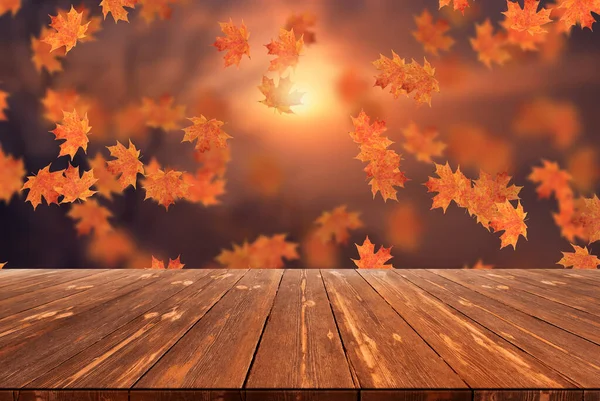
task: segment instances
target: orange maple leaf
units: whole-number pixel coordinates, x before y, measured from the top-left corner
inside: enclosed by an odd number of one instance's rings
[[[113,116],[113,120],[116,130],[116,135],[117,139],[125,140],[126,139],[140,139],[145,137],[148,132],[148,128],[146,124],[146,117],[143,110],[137,105],[132,103],[117,111]]]
[[[100,3],[100,7],[102,7],[102,11],[105,19],[110,12],[116,24],[120,20],[127,22],[129,22],[128,17],[128,11],[123,7],[134,8],[137,3],[137,0],[102,0]]]
[[[11,12],[13,17],[14,17],[21,7],[21,0],[0,0],[0,16],[10,11]]]
[[[1,262],[0,265],[0,269],[4,268],[4,266],[8,263],[6,262]]]
[[[301,99],[304,94],[295,90],[291,93],[290,91],[293,84],[290,79],[290,77],[280,78],[277,86],[275,86],[273,79],[263,76],[262,83],[258,88],[266,98],[259,102],[269,107],[275,108],[280,113],[285,113],[294,114],[290,107],[301,104]]]
[[[302,37],[296,41],[293,29],[289,30],[283,29],[280,29],[279,38],[277,41],[271,40],[271,42],[265,46],[268,50],[268,55],[276,55],[277,57],[270,61],[270,65],[267,71],[276,71],[282,74],[290,67],[294,68],[297,65],[304,42]]]
[[[393,150],[386,149],[378,152],[377,156],[371,160],[364,170],[370,179],[369,184],[372,190],[373,198],[380,192],[385,203],[388,199],[397,200],[396,186],[403,188],[406,181],[408,180],[405,176],[403,172],[399,169],[401,157]]]
[[[569,198],[563,198],[559,200],[559,213],[553,213],[553,218],[556,224],[561,230],[561,235],[570,242],[574,242],[575,238],[579,238],[583,241],[587,241],[586,230],[581,221],[577,219],[576,215],[575,202],[572,196]]]
[[[302,266],[305,268],[329,269],[340,268],[340,248],[332,241],[326,242],[324,243],[315,233],[315,231],[310,231],[305,236],[301,244],[302,262]]]
[[[366,78],[359,73],[354,69],[348,68],[341,73],[336,83],[336,89],[339,96],[345,103],[354,104],[364,98],[369,89],[369,84]]]
[[[556,263],[562,265],[567,269],[570,265],[574,269],[597,269],[598,265],[600,265],[600,259],[594,255],[590,254],[587,247],[580,247],[576,245],[571,244],[575,252],[562,252],[563,257]]]
[[[233,250],[227,250],[223,249],[220,253],[215,259],[218,263],[229,269],[243,269],[250,268],[252,263],[252,249],[249,243],[245,241],[241,246],[236,244],[232,244]]]
[[[87,150],[87,146],[89,141],[88,136],[91,129],[88,118],[86,113],[82,119],[74,108],[73,112],[63,111],[63,117],[62,124],[57,124],[56,129],[50,132],[54,134],[57,140],[65,140],[65,142],[61,143],[59,157],[62,156],[69,155],[73,159],[78,149],[82,148],[84,152]]]
[[[225,67],[235,64],[239,69],[239,64],[243,55],[247,55],[250,60],[250,49],[248,41],[250,35],[243,21],[243,19],[239,29],[234,25],[231,18],[230,18],[229,22],[219,22],[222,32],[227,36],[221,37],[217,37],[213,45],[220,51],[227,51],[224,57],[225,63]]]
[[[575,222],[581,225],[590,244],[591,243],[600,240],[600,199],[595,195],[591,198],[582,198],[578,209],[575,216]]]
[[[488,18],[481,24],[476,24],[476,37],[469,39],[472,47],[478,54],[478,60],[485,64],[490,69],[493,62],[499,65],[503,65],[511,58],[510,54],[506,49],[506,37],[501,33],[494,34],[494,28]]]
[[[402,131],[405,139],[403,146],[406,151],[412,154],[416,155],[417,160],[428,163],[432,162],[432,157],[437,157],[442,156],[443,151],[446,147],[446,144],[435,140],[439,134],[439,131],[433,127],[428,127],[422,130],[413,122],[412,122]]]
[[[440,10],[443,7],[450,5],[451,2],[453,2],[453,9],[456,10],[460,10],[464,16],[464,11],[469,5],[468,0],[439,0],[439,6]]]
[[[362,227],[363,224],[359,216],[360,212],[349,212],[345,209],[348,207],[344,204],[333,209],[331,212],[327,211],[323,212],[321,216],[317,218],[315,222],[318,226],[314,234],[325,243],[331,241],[335,242],[338,244],[346,244],[349,238],[349,230],[353,230]]]
[[[600,2],[597,0],[561,0],[558,8],[565,10],[560,19],[560,21],[566,30],[573,26],[579,24],[582,29],[587,28],[591,30],[594,22],[596,22],[592,12],[596,14],[600,14]]]
[[[90,166],[94,173],[94,177],[98,180],[95,185],[96,188],[99,194],[110,200],[112,199],[112,194],[119,194],[123,192],[123,188],[116,178],[115,175],[110,172],[107,167],[107,162],[101,153],[97,153],[94,159],[89,159]]]
[[[387,129],[385,121],[381,120],[375,120],[372,125],[370,122],[370,117],[362,109],[358,116],[356,117],[351,116],[352,121],[355,131],[349,132],[349,134],[355,143],[359,144],[360,154],[355,158],[366,163],[376,157],[377,151],[385,150],[389,146],[394,143],[385,136],[382,135]]]
[[[315,14],[308,12],[297,14],[290,15],[286,21],[285,30],[293,30],[297,39],[303,38],[304,44],[309,45],[315,43],[316,41],[315,33],[311,29],[315,26],[317,19]]]
[[[151,199],[155,200],[167,210],[170,205],[180,198],[186,198],[189,190],[190,184],[182,179],[183,172],[171,170],[164,171],[159,169],[157,171],[146,175],[143,184],[146,194],[144,200]]]
[[[518,31],[525,31],[532,35],[543,33],[547,32],[542,26],[553,21],[550,18],[551,9],[543,8],[538,11],[540,0],[524,0],[523,8],[521,8],[518,1],[507,0],[507,11],[503,12],[506,18],[506,26],[510,29]]]
[[[64,111],[76,109],[79,114],[84,114],[88,111],[89,105],[85,103],[81,97],[73,90],[61,90],[55,91],[51,89],[47,89],[45,97],[41,100],[45,110],[44,117],[48,120],[54,123],[60,122],[64,117]]]
[[[385,262],[394,257],[390,253],[392,247],[386,248],[381,246],[375,254],[375,246],[370,241],[367,235],[362,245],[355,244],[359,254],[359,259],[357,260],[351,259],[359,269],[389,269],[394,267],[390,264],[385,265]]]
[[[406,252],[415,251],[420,246],[422,239],[424,229],[424,225],[422,219],[413,203],[400,203],[386,216],[386,239],[395,246]]]
[[[63,179],[59,180],[54,188],[63,198],[60,203],[71,203],[78,199],[84,201],[97,192],[90,189],[97,181],[97,180],[94,176],[93,170],[84,171],[80,178],[79,167],[70,166],[65,170]]]
[[[201,170],[195,175],[187,173],[183,173],[182,178],[185,183],[189,185],[189,187],[185,199],[191,202],[201,203],[205,206],[209,206],[218,204],[221,202],[216,198],[225,193],[225,179],[215,178],[213,174],[202,173]]]
[[[95,41],[96,39],[94,35],[99,32],[102,28],[102,18],[98,16],[90,16],[90,10],[83,4],[78,5],[80,6],[75,7],[75,11],[82,14],[81,25],[87,25],[87,29],[84,37],[80,38],[80,42],[84,43],[87,42]],[[59,10],[58,12],[66,21],[68,18],[68,13],[64,10]]]
[[[86,251],[90,260],[101,262],[104,266],[114,268],[112,267],[122,266],[125,260],[133,256],[136,251],[136,247],[130,234],[123,230],[115,229],[100,236],[91,236]]]
[[[446,36],[446,32],[450,29],[449,23],[444,19],[439,19],[434,23],[433,18],[427,9],[424,9],[420,16],[415,16],[414,19],[418,30],[411,32],[413,36],[418,42],[423,44],[425,52],[427,52],[437,56],[439,50],[448,51],[455,42],[451,37]]]
[[[167,269],[171,270],[172,269],[181,269],[186,265],[180,262],[180,255],[175,259],[170,259],[166,268]],[[164,270],[165,268],[165,262],[162,261],[156,258],[152,255],[151,264],[150,270],[151,269],[160,269]]]
[[[26,173],[23,160],[21,159],[16,159],[12,156],[5,154],[1,146],[0,147],[0,200],[8,203],[14,194],[19,192],[23,185],[23,179]]]
[[[440,92],[439,83],[435,77],[435,70],[425,58],[424,65],[420,65],[413,59],[410,64],[405,64],[405,59],[401,59],[393,50],[392,52],[393,59],[390,59],[380,54],[380,58],[372,63],[378,71],[382,71],[376,78],[375,86],[380,86],[383,90],[390,84],[390,92],[396,99],[402,94],[408,96],[414,92],[414,99],[419,104],[426,103],[431,107],[431,97],[433,92]]]
[[[227,139],[233,138],[220,128],[225,124],[223,122],[215,119],[214,118],[209,120],[203,115],[199,117],[188,118],[193,124],[192,126],[182,129],[185,133],[182,142],[192,142],[196,140],[196,144],[195,149],[201,152],[209,150],[212,148],[223,148],[227,147]]]
[[[548,198],[553,194],[555,195],[557,199],[572,195],[572,192],[570,186],[571,177],[569,173],[561,169],[557,163],[542,159],[543,167],[533,167],[532,172],[528,177],[529,180],[540,185],[536,189],[539,199]]]
[[[112,230],[112,226],[108,220],[108,218],[112,217],[112,213],[108,209],[101,205],[94,199],[89,199],[88,201],[77,204],[73,204],[67,215],[74,220],[78,220],[76,224],[76,229],[79,235],[86,235],[90,233],[94,230],[94,235],[99,236],[103,235]]]
[[[231,159],[231,152],[229,146],[224,148],[215,148],[205,152],[195,151],[194,155],[196,162],[203,164],[197,171],[198,174],[206,174],[213,175],[220,178],[223,178],[227,169],[227,166]]]
[[[24,184],[21,190],[29,189],[29,192],[25,201],[31,202],[34,211],[41,202],[43,197],[48,205],[55,203],[58,203],[59,192],[55,189],[63,180],[63,170],[52,172],[50,172],[50,165],[49,165],[38,171],[37,175],[27,177],[27,180]]]
[[[124,189],[131,185],[136,189],[136,180],[137,174],[144,174],[144,168],[143,164],[139,159],[140,152],[130,140],[128,148],[125,148],[118,140],[116,146],[107,146],[111,156],[117,159],[107,161],[107,170],[116,176],[119,176],[118,181],[123,189]]]
[[[504,203],[508,200],[519,200],[519,192],[523,188],[515,185],[508,185],[511,178],[506,172],[497,174],[494,180],[490,174],[480,170],[480,175],[478,179],[473,181],[473,187],[468,196],[467,201],[467,210],[471,216],[476,216],[477,222],[483,225],[488,230],[490,222],[497,217],[498,211],[497,204]]]
[[[59,12],[56,17],[50,15],[51,21],[50,27],[54,28],[56,32],[51,32],[42,40],[51,46],[51,52],[61,47],[65,46],[65,54],[69,52],[72,48],[76,46],[77,40],[85,37],[90,21],[83,25],[81,25],[82,22],[83,12],[77,12],[72,5],[70,11],[64,16]]]
[[[572,184],[578,189],[585,193],[591,193],[596,186],[600,177],[600,166],[598,162],[598,152],[593,148],[583,147],[573,151],[568,157],[566,162],[568,171],[572,178]]]
[[[488,265],[483,263],[482,259],[478,259],[476,263],[471,267],[466,266],[462,267],[465,269],[484,270],[492,269],[495,267],[492,265]]]
[[[62,71],[62,65],[58,58],[64,57],[64,49],[56,51],[51,53],[51,46],[42,40],[51,32],[49,28],[45,27],[42,27],[39,38],[32,36],[31,41],[32,60],[38,72],[41,72],[42,68],[46,69],[50,74],[54,72]]]
[[[221,250],[220,254],[215,258],[216,261],[227,268],[255,268],[276,269],[284,267],[283,258],[291,260],[300,258],[297,251],[298,244],[285,241],[286,234],[280,234],[270,237],[261,235],[251,244],[245,241],[241,247],[233,243],[233,250]]]
[[[149,127],[156,128],[161,128],[166,131],[175,130],[180,129],[180,121],[184,119],[185,109],[185,105],[180,105],[174,106],[174,97],[167,95],[163,95],[157,102],[148,98],[142,98],[142,111],[146,119],[146,123]]]
[[[8,109],[8,106],[7,99],[9,95],[8,93],[0,90],[0,121],[4,121],[7,120],[7,117],[4,111],[4,110]]]
[[[498,213],[491,222],[491,226],[495,232],[504,231],[504,233],[500,236],[501,242],[501,249],[511,244],[515,250],[519,236],[523,236],[527,240],[527,226],[524,221],[527,214],[519,201],[516,208],[507,200],[503,203],[497,203],[496,206],[498,210]]]
[[[471,180],[464,176],[458,166],[456,172],[452,172],[451,166],[447,163],[443,165],[435,163],[436,173],[439,178],[430,177],[425,185],[429,192],[439,192],[434,196],[431,209],[442,208],[445,213],[452,200],[460,207],[467,207],[471,188]]]
[[[138,0],[137,4],[138,3],[141,7],[140,14],[145,21],[149,24],[154,21],[157,17],[162,20],[170,19],[173,11],[171,4],[175,3],[179,0]]]

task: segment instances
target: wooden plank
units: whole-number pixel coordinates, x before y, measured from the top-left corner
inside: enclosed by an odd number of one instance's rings
[[[545,273],[559,279],[567,278],[575,280],[572,282],[582,283],[585,285],[597,287],[600,282],[600,269],[593,270],[581,269],[540,269]]]
[[[192,280],[199,270],[172,271],[159,271],[160,278],[154,282],[142,288],[106,302],[86,311],[86,313],[67,317],[60,321],[60,326],[48,330],[49,325],[39,327],[39,331],[19,340],[14,340],[4,347],[0,347],[0,366],[9,367],[0,371],[0,388],[20,388],[88,347],[92,344],[114,331],[185,288],[181,283],[176,285],[171,284],[175,275],[179,281]]]
[[[126,276],[127,270],[121,270],[113,271],[109,270],[93,270],[94,274],[67,282],[49,286],[30,293],[23,294],[0,301],[0,320],[9,316],[71,295],[86,291],[96,286],[116,280],[121,277]]]
[[[21,282],[14,283],[8,287],[4,287],[0,293],[0,300],[2,300],[18,296],[18,295],[31,293],[37,291],[46,287],[68,282],[80,278],[97,274],[98,270],[84,269],[66,269],[62,271],[59,272],[61,273],[40,275],[28,280]]]
[[[458,269],[435,270],[430,271],[493,299],[497,300],[507,305],[578,335],[600,345],[600,320],[595,316],[523,291],[491,281],[486,277],[472,274],[474,272]]]
[[[13,401],[13,391],[6,391],[0,390],[0,401]]]
[[[594,315],[600,318],[600,303],[598,299],[581,294],[574,293],[563,287],[559,289],[555,288],[542,288],[538,286],[527,283],[525,277],[520,277],[511,279],[510,276],[502,271],[473,271],[472,274],[482,276],[503,285],[515,288],[519,290],[531,293],[544,298]]]
[[[325,270],[321,271],[348,358],[362,388],[466,388],[466,385],[450,368],[388,304],[369,285],[355,270]]]
[[[582,401],[583,397],[583,391],[579,390],[528,390],[524,391],[520,390],[475,390],[473,401]]]
[[[66,388],[129,388],[187,332],[245,273],[245,270],[220,271],[216,270],[198,270],[193,283],[181,291],[120,328],[67,361],[29,383],[28,387],[43,388],[55,387]]]
[[[472,390],[454,390],[450,391],[444,390],[422,390],[418,391],[406,390],[396,390],[392,391],[388,390],[362,390],[360,396],[360,401],[472,401]]]
[[[124,270],[114,273],[120,275],[124,272],[125,276],[113,281],[101,284],[83,293],[74,294],[40,306],[0,319],[0,348],[14,346],[17,342],[21,342],[25,339],[29,340],[32,336],[41,335],[44,331],[49,332],[63,325],[63,319],[83,313],[103,303],[140,289],[158,279],[160,275],[158,271],[151,272],[140,270]]]
[[[600,390],[585,390],[584,393],[584,401],[600,401]]]
[[[280,391],[274,390],[247,390],[245,393],[245,401],[358,401],[358,391],[338,390],[284,390]]]
[[[34,281],[41,276],[47,276],[56,274],[60,274],[61,269],[0,269],[0,288],[7,287],[13,285],[17,283],[22,283],[26,281]]]
[[[419,269],[399,270],[395,272],[434,296],[505,339],[554,369],[581,386],[591,388],[600,388],[600,346],[529,315],[430,272]]]
[[[130,401],[245,401],[243,397],[243,391],[213,390],[131,390],[130,393]]]
[[[274,304],[272,312],[266,327],[247,381],[246,388],[353,388],[354,384],[329,303],[320,272],[316,270],[294,270],[285,270]]]
[[[531,269],[527,270],[517,269],[494,271],[495,273],[532,285],[552,291],[560,291],[561,294],[571,294],[576,297],[583,295],[593,298],[596,304],[600,304],[600,287],[597,283],[591,284],[580,279],[578,280],[563,274],[552,274],[551,269]]]
[[[15,391],[15,401],[128,401],[128,391],[108,390],[78,391],[65,391],[31,390],[26,390],[24,391]]]
[[[180,387],[235,389],[242,388],[280,282],[283,270],[250,270],[233,289],[229,292],[152,367],[134,387],[146,389]]]
[[[502,338],[440,301],[394,272],[393,269],[385,270],[358,270],[361,275],[452,368],[471,388],[557,388],[574,387],[573,383],[564,378],[554,370],[548,367]]]

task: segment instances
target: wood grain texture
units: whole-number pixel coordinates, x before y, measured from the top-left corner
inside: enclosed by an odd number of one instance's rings
[[[407,279],[443,302],[485,327],[552,368],[582,387],[595,388],[600,387],[600,346],[529,315],[430,272],[418,270],[396,270],[397,274]]]
[[[539,271],[555,280],[567,280],[573,289],[577,289],[577,287],[582,286],[599,289],[600,281],[600,276],[599,271],[574,269],[541,269]],[[533,272],[537,273],[537,270]]]
[[[15,391],[15,401],[128,401],[128,391],[107,391],[101,390],[103,391]]]
[[[0,401],[13,401],[13,391],[4,391],[0,390]]]
[[[595,304],[600,304],[600,296],[599,285],[596,283],[590,284],[588,280],[577,280],[564,274],[552,274],[552,271],[548,269],[532,270],[513,269],[511,270],[503,270],[496,272],[501,275],[508,274],[512,278],[525,283],[539,287],[543,289],[555,292],[558,290],[560,294],[573,297],[584,300],[589,300]]]
[[[136,317],[145,313],[156,305],[185,288],[185,285],[170,285],[174,278],[184,281],[193,276],[194,271],[160,271],[159,279],[147,286],[114,299],[90,309],[86,313],[67,317],[61,320],[61,325],[50,330],[45,326],[27,338],[15,339],[7,346],[0,349],[0,365],[8,368],[0,371],[0,388],[20,388],[112,332]]]
[[[585,390],[584,393],[584,401],[600,401],[600,390]]]
[[[471,388],[555,388],[574,387],[573,383],[566,380],[556,372],[486,328],[471,320],[400,276],[391,270],[370,270],[358,271],[366,280],[402,317],[452,368]]]
[[[583,391],[579,390],[546,390],[538,391],[534,390],[526,391],[515,391],[507,390],[493,391],[475,390],[473,401],[582,401],[583,397]]]
[[[275,391],[271,390],[267,391],[255,390],[246,390],[245,395],[245,401],[358,401],[358,391],[338,390],[323,390],[317,391],[303,390],[297,391],[289,390]]]
[[[465,388],[465,384],[448,366],[413,330],[369,285],[356,271],[350,270],[321,270],[347,355],[362,388]]]
[[[66,269],[58,274],[52,274],[50,273],[36,276],[31,279],[27,279],[13,284],[8,287],[4,287],[0,293],[0,300],[2,300],[18,296],[24,294],[28,294],[47,287],[64,283],[84,277],[93,275],[99,272],[95,270],[81,269]]]
[[[1,274],[0,284],[0,288],[12,286],[18,283],[20,285],[26,282],[36,281],[40,276],[49,276],[57,274],[60,274],[61,270],[55,269],[9,269],[5,268],[0,270]]]
[[[472,390],[422,390],[418,391],[404,390],[388,391],[390,390],[362,390],[360,397],[361,401],[472,401]]]
[[[316,270],[285,270],[274,304],[273,309],[258,349],[254,363],[250,372],[246,388],[353,388],[354,384],[342,346],[320,272]]]
[[[283,270],[251,270],[199,322],[150,369],[134,387],[139,388],[165,388],[180,387],[203,388],[225,388],[229,389],[242,388],[279,285]]]
[[[130,401],[245,401],[243,391],[204,390],[130,390]]]
[[[214,270],[194,270],[194,275],[185,283],[172,280],[171,285],[184,284],[186,288],[136,318],[67,361],[31,382],[30,386],[42,388],[53,387],[92,388],[129,388],[172,346],[245,274],[245,270],[233,270],[229,272]]]
[[[491,280],[486,277],[474,274],[473,271],[443,269],[445,270],[428,270],[432,272],[489,297],[530,315],[536,317],[589,340],[600,345],[600,320],[595,316],[562,304],[554,302],[544,298]]]

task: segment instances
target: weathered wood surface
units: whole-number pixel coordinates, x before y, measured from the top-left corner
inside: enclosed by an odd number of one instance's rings
[[[548,270],[201,270],[6,270],[0,270],[0,401],[62,401],[79,400],[98,401],[205,400],[342,401],[374,400],[430,401],[508,400],[539,401],[600,401],[600,271]]]

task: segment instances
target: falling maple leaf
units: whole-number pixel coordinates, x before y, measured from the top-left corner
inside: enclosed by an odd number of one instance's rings
[[[413,203],[404,202],[397,205],[386,217],[386,238],[390,243],[404,251],[408,252],[415,251],[421,244],[424,228],[422,219]]]
[[[433,127],[428,127],[422,130],[412,121],[402,132],[405,139],[403,146],[406,151],[412,154],[416,155],[417,160],[428,163],[432,162],[432,157],[437,157],[442,156],[443,151],[446,147],[446,144],[435,140],[439,134],[437,129]]]
[[[113,116],[113,120],[116,130],[116,134],[117,138],[122,140],[129,139],[140,139],[145,137],[148,132],[148,128],[146,124],[146,117],[143,110],[137,104],[129,104],[116,112]]]
[[[333,241],[323,242],[320,237],[317,236],[315,230],[311,230],[304,238],[301,244],[302,264],[303,268],[333,269],[340,268],[340,248]]]
[[[390,253],[392,247],[388,248],[381,246],[375,254],[375,246],[370,241],[367,235],[362,245],[355,244],[359,254],[359,259],[357,260],[351,259],[359,269],[390,269],[394,267],[390,264],[385,265],[385,262],[394,257]]]
[[[426,103],[431,107],[431,97],[433,92],[440,92],[439,83],[435,77],[435,70],[425,58],[424,65],[420,65],[413,59],[410,64],[405,64],[405,59],[401,59],[393,50],[392,52],[393,59],[390,59],[380,54],[380,58],[372,63],[378,71],[382,71],[376,78],[375,86],[380,86],[383,90],[390,84],[390,92],[396,99],[402,94],[408,96],[414,93],[414,99],[419,104]]]
[[[38,171],[37,175],[27,177],[27,180],[24,184],[21,190],[29,189],[26,201],[31,202],[34,211],[41,202],[43,197],[48,205],[55,203],[57,205],[60,194],[55,188],[61,184],[63,179],[63,170],[52,172],[50,172],[50,165],[49,165]]]
[[[13,17],[15,16],[21,7],[21,0],[0,0],[0,16],[10,11],[11,12]]]
[[[349,238],[349,230],[352,230],[363,227],[363,224],[359,216],[360,212],[350,212],[346,211],[347,205],[342,205],[335,208],[331,211],[326,211],[321,214],[314,223],[318,225],[318,227],[315,231],[315,235],[323,242],[333,241],[338,244],[346,244]]]
[[[119,177],[118,181],[123,189],[127,188],[130,184],[136,189],[136,180],[137,174],[144,174],[144,168],[143,164],[139,159],[140,152],[130,140],[128,148],[125,148],[118,140],[116,146],[107,146],[111,156],[117,159],[107,161],[107,170],[114,175]]]
[[[89,162],[90,166],[94,173],[94,178],[98,179],[95,184],[98,194],[99,194],[110,200],[112,199],[112,194],[119,194],[123,192],[123,188],[116,178],[115,175],[110,172],[107,167],[107,162],[101,153],[97,153],[94,159],[90,159]]]
[[[275,71],[282,75],[289,67],[293,68],[297,65],[304,42],[302,37],[298,40],[296,40],[293,29],[289,30],[283,29],[280,29],[279,38],[277,41],[271,40],[271,42],[265,46],[268,50],[268,55],[276,55],[277,57],[270,61],[270,65],[267,71]]]
[[[500,236],[501,242],[501,249],[511,244],[515,250],[519,236],[523,236],[527,240],[527,226],[524,221],[527,214],[519,201],[516,208],[507,200],[503,203],[497,203],[498,213],[492,221],[491,219],[491,226],[495,232],[504,231],[504,233]]]
[[[147,126],[154,128],[161,128],[166,131],[176,130],[180,128],[180,121],[184,119],[185,109],[185,105],[174,105],[174,97],[167,95],[163,95],[157,102],[148,98],[142,98],[142,106],[141,110],[145,117]]]
[[[245,241],[241,246],[236,244],[232,244],[233,250],[221,250],[220,254],[215,258],[218,263],[229,269],[243,269],[250,268],[252,264],[252,249],[249,243]]]
[[[467,207],[471,188],[471,181],[461,172],[459,166],[455,172],[453,172],[448,162],[444,165],[434,163],[436,169],[436,173],[439,178],[430,177],[425,185],[429,192],[437,192],[438,194],[434,196],[431,209],[442,208],[444,214],[453,200],[459,207]]]
[[[100,3],[105,21],[108,14],[110,12],[116,24],[120,20],[127,22],[129,22],[128,17],[128,11],[123,7],[134,8],[138,1],[139,0],[102,0]]]
[[[278,234],[271,237],[261,235],[250,245],[246,240],[241,247],[233,243],[233,250],[221,250],[220,254],[215,258],[217,262],[229,269],[238,268],[253,268],[276,269],[284,267],[283,258],[291,260],[300,258],[297,251],[298,244],[286,241],[286,234]]]
[[[203,152],[195,151],[194,156],[196,161],[202,164],[200,168],[197,171],[198,174],[215,176],[219,178],[223,178],[226,172],[228,163],[231,161],[231,152],[229,147],[224,148],[216,148]]]
[[[155,172],[146,175],[143,184],[146,194],[144,200],[151,199],[155,200],[167,210],[170,205],[180,198],[186,198],[189,190],[190,184],[182,179],[183,172],[171,170],[164,171],[159,169]]]
[[[114,267],[121,266],[125,260],[133,255],[136,251],[136,247],[130,235],[122,230],[116,229],[106,233],[105,235],[91,237],[87,249],[87,254],[90,259],[101,263],[107,267]]]
[[[316,15],[309,12],[304,13],[296,14],[289,16],[286,22],[285,29],[289,31],[290,30],[294,32],[297,39],[303,38],[304,44],[308,45],[312,44],[316,42],[316,38],[315,34],[312,30],[316,23],[317,19]]]
[[[175,259],[169,259],[168,265],[167,265],[166,269],[170,270],[177,269],[181,269],[186,265],[180,262],[180,255]],[[151,264],[150,270],[151,269],[160,269],[164,270],[165,268],[165,262],[162,261],[156,258],[152,255]]]
[[[285,113],[294,114],[290,107],[301,104],[301,98],[305,94],[296,90],[290,93],[290,91],[293,84],[288,76],[284,78],[280,78],[277,86],[275,86],[274,80],[263,75],[262,84],[258,88],[266,98],[259,102],[269,107],[274,108],[281,113]]]
[[[522,187],[514,185],[508,185],[512,177],[505,172],[496,174],[495,178],[484,171],[480,171],[479,179],[473,181],[473,186],[468,196],[466,208],[471,216],[475,216],[478,223],[482,224],[486,229],[489,229],[490,222],[496,218],[499,212],[497,204],[503,204],[507,201],[519,200],[519,194]]]
[[[195,149],[201,152],[209,150],[212,148],[223,148],[227,147],[227,139],[233,138],[220,128],[225,124],[223,122],[215,119],[214,118],[209,120],[203,115],[198,117],[187,118],[194,124],[191,126],[183,129],[185,134],[182,142],[192,142],[196,140],[196,144]]]
[[[56,183],[55,189],[63,198],[60,203],[71,203],[78,199],[84,201],[97,192],[92,190],[89,188],[94,185],[97,181],[92,170],[86,171],[80,176],[79,167],[75,167],[70,164],[64,172],[64,177]]]
[[[567,29],[578,24],[580,25],[582,29],[587,28],[591,30],[594,22],[596,22],[592,13],[600,14],[600,2],[597,0],[562,0],[557,8],[565,10],[560,18],[560,22],[564,25],[565,29]]]
[[[8,106],[7,99],[9,95],[8,93],[0,90],[0,121],[8,120],[7,119],[7,117],[4,111],[4,110],[8,109]]]
[[[587,147],[582,147],[570,153],[566,161],[567,169],[572,178],[572,183],[574,187],[585,193],[589,193],[593,191],[597,184],[600,177],[600,168],[597,151],[593,148]]]
[[[102,30],[102,18],[98,16],[91,16],[90,10],[83,3],[76,7],[75,8],[76,12],[82,13],[80,25],[87,25],[87,29],[85,32],[85,36],[79,39],[81,43],[91,42],[96,40],[95,34]],[[63,10],[59,10],[58,13],[63,16],[64,20],[68,20],[68,13]]]
[[[60,90],[47,89],[45,96],[42,101],[45,110],[44,117],[48,120],[54,123],[60,122],[64,117],[64,111],[67,111],[77,109],[78,114],[82,115],[87,113],[89,109],[89,105],[79,95],[76,91],[70,89]]]
[[[417,31],[411,32],[413,36],[418,42],[423,44],[425,52],[427,52],[437,56],[439,50],[447,51],[452,47],[455,42],[451,37],[446,36],[446,32],[450,29],[449,22],[443,19],[438,19],[435,24],[432,16],[427,9],[424,9],[421,15],[413,17],[417,26]]]
[[[501,33],[494,34],[494,28],[489,19],[487,19],[481,24],[476,24],[476,38],[469,38],[472,49],[478,53],[478,60],[485,64],[489,68],[491,68],[493,63],[500,65],[504,65],[511,57],[509,52],[505,49],[506,41],[505,36]]]
[[[542,160],[543,167],[533,167],[532,172],[528,177],[529,180],[540,185],[536,189],[539,198],[549,198],[553,193],[558,200],[565,196],[569,196],[571,192],[570,186],[571,176],[567,171],[561,170],[557,162],[551,162],[547,160]]]
[[[442,7],[449,6],[452,1],[453,5],[453,9],[461,11],[464,16],[464,11],[469,5],[468,0],[439,0],[439,8],[441,9]]]
[[[185,196],[185,199],[191,202],[201,203],[205,206],[211,206],[221,203],[217,198],[225,193],[225,180],[219,178],[215,178],[213,174],[206,174],[201,171],[194,175],[187,173],[183,173],[182,178],[185,183],[189,185],[189,187]]]
[[[108,209],[101,205],[94,199],[89,199],[88,201],[77,204],[73,204],[67,215],[74,220],[78,220],[76,224],[76,229],[79,235],[86,235],[94,231],[94,235],[98,236],[103,235],[112,230],[112,226],[108,220],[108,218],[112,217],[112,213]]]
[[[23,185],[23,179],[26,173],[23,160],[14,158],[13,156],[5,154],[1,146],[0,147],[0,201],[8,203],[14,194],[19,192]]]
[[[591,198],[582,198],[575,216],[575,220],[577,224],[581,225],[589,242],[592,243],[600,240],[600,199],[595,195]]]
[[[172,15],[173,10],[171,6],[179,0],[138,0],[137,3],[141,6],[140,15],[146,22],[148,24],[152,23],[157,17],[162,20],[170,19]]]
[[[525,31],[532,35],[548,32],[541,26],[552,22],[550,17],[551,9],[542,8],[538,11],[540,0],[524,0],[523,7],[522,9],[518,1],[507,0],[507,11],[503,12],[506,18],[506,26],[510,29],[521,32]]]
[[[576,245],[571,244],[575,252],[562,252],[563,257],[556,263],[562,265],[567,269],[570,265],[574,269],[597,269],[600,264],[600,259],[594,255],[590,254],[587,247],[580,247]]]
[[[239,69],[239,64],[243,55],[247,55],[250,59],[250,49],[248,41],[250,35],[243,21],[242,22],[239,29],[234,25],[232,19],[230,18],[229,22],[219,22],[222,32],[227,36],[221,37],[217,37],[213,45],[220,51],[227,51],[224,57],[225,63],[225,67],[235,64]]]
[[[75,108],[72,113],[64,110],[62,124],[58,124],[55,130],[51,131],[55,136],[57,140],[66,140],[60,146],[59,158],[61,156],[69,155],[73,159],[78,149],[82,148],[84,152],[87,150],[87,146],[89,141],[88,137],[91,129],[87,115],[80,117]]]
[[[72,48],[76,46],[77,40],[85,37],[90,21],[83,25],[81,25],[82,22],[83,12],[77,12],[72,5],[70,11],[64,16],[60,13],[55,17],[51,15],[51,22],[50,27],[54,28],[56,32],[51,32],[42,40],[51,46],[51,52],[61,47],[65,46],[65,54],[69,52]]]
[[[31,36],[31,42],[32,60],[38,72],[41,72],[42,68],[46,69],[50,74],[57,72],[62,71],[62,66],[59,58],[64,57],[64,49],[58,49],[57,51],[51,52],[51,46],[42,40],[52,31],[46,27],[42,27],[39,37]]]

